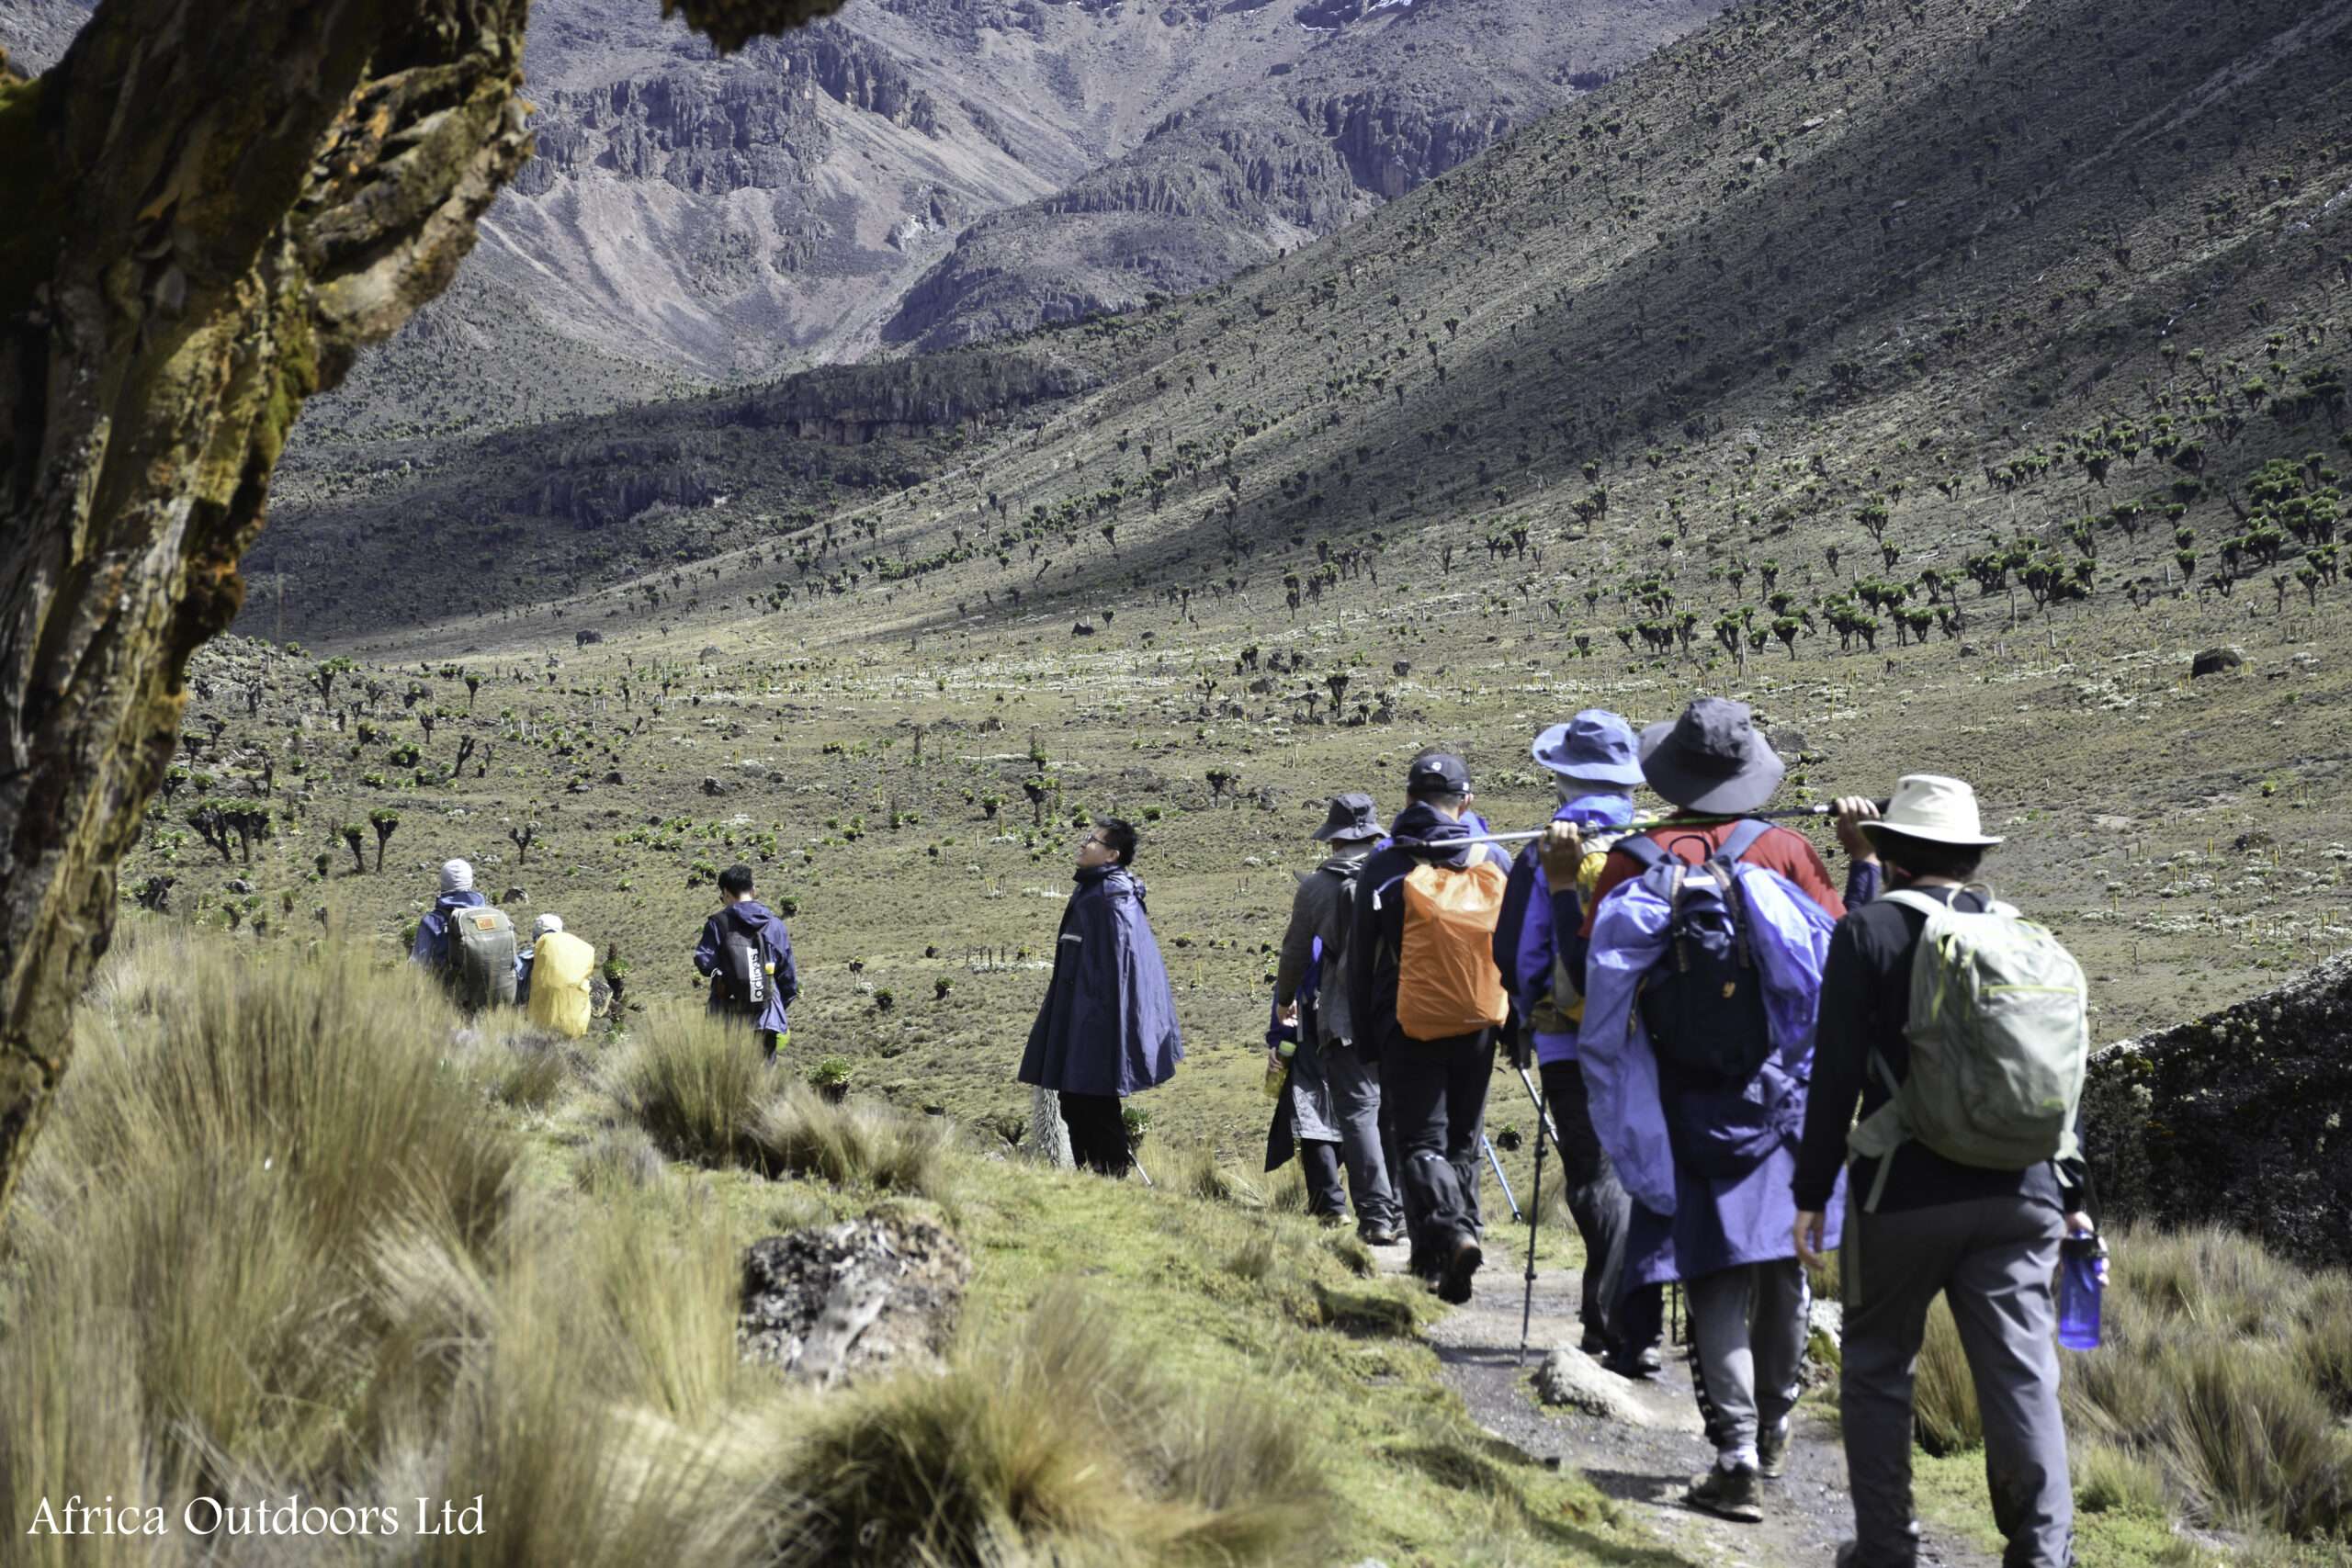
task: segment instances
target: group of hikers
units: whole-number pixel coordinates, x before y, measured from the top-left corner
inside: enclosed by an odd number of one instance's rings
[[[1754,1523],[1785,1468],[1812,1314],[1807,1269],[1837,1250],[1843,1307],[1838,1398],[1857,1529],[1839,1568],[1909,1568],[1920,1551],[1911,1496],[1913,1379],[1933,1300],[1947,1299],[1979,1396],[1993,1514],[2013,1568],[2071,1562],[2072,1501],[2058,1391],[2053,1283],[2064,1239],[2095,1235],[2075,1125],[2088,1043],[2083,975],[2061,946],[1976,881],[1990,847],[1972,786],[1944,775],[1905,774],[1886,801],[1841,797],[1832,814],[1848,866],[1841,890],[1806,837],[1761,818],[1785,765],[1744,704],[1705,696],[1639,734],[1618,714],[1589,709],[1535,737],[1532,755],[1556,781],[1556,812],[1515,856],[1485,826],[1464,760],[1436,751],[1410,761],[1404,809],[1384,827],[1369,794],[1338,794],[1316,834],[1327,858],[1300,880],[1280,951],[1267,1037],[1276,1102],[1267,1168],[1300,1157],[1314,1213],[1376,1245],[1408,1241],[1408,1269],[1448,1302],[1469,1301],[1488,1245],[1478,1196],[1487,1100],[1499,1052],[1508,1055],[1563,1167],[1568,1212],[1582,1243],[1581,1348],[1627,1379],[1658,1375],[1669,1286],[1687,1305],[1691,1382],[1716,1461],[1684,1494],[1690,1506]],[[1110,818],[1089,829],[1020,1080],[1057,1093],[1076,1159],[1108,1176],[1131,1167],[1120,1100],[1169,1079],[1183,1055],[1171,994],[1148,920],[1132,824]],[[1634,792],[1645,786],[1668,809],[1637,821]]]
[[[1537,834],[1494,835],[1479,817],[1465,761],[1430,751],[1408,763],[1405,808],[1384,826],[1370,794],[1337,794],[1315,835],[1327,857],[1299,882],[1280,948],[1266,1041],[1275,1100],[1267,1168],[1300,1158],[1314,1213],[1378,1247],[1408,1242],[1408,1268],[1446,1302],[1468,1302],[1487,1247],[1479,1189],[1487,1095],[1502,1054],[1531,1094],[1540,1141],[1557,1152],[1581,1249],[1580,1348],[1629,1380],[1659,1375],[1669,1287],[1687,1305],[1690,1374],[1715,1462],[1684,1494],[1692,1507],[1754,1523],[1785,1468],[1812,1314],[1807,1269],[1838,1250],[1842,1309],[1838,1397],[1857,1529],[1840,1568],[1908,1568],[1918,1557],[1910,1468],[1914,1373],[1934,1298],[1947,1298],[1979,1397],[1993,1509],[2011,1568],[2070,1563],[2073,1509],[2058,1392],[2053,1280],[2064,1239],[2095,1235],[2074,1126],[2087,1053],[2086,996],[2073,959],[1975,880],[1991,846],[1971,786],[1943,775],[1904,775],[1886,802],[1841,797],[1831,809],[1847,871],[1840,889],[1810,840],[1762,818],[1785,765],[1744,704],[1704,696],[1639,734],[1618,714],[1589,709],[1535,737],[1532,755],[1555,779],[1558,807]],[[1083,832],[1049,979],[1017,1076],[1055,1098],[1074,1163],[1110,1177],[1137,1168],[1121,1101],[1169,1079],[1184,1055],[1172,994],[1148,921],[1134,824],[1106,818]],[[526,948],[453,859],[412,947],[468,1007],[519,1003],[536,1023],[577,1037],[604,1002],[593,947],[543,913]],[[741,864],[728,867],[693,955],[713,1013],[745,1027],[773,1061],[798,987],[789,937]],[[1646,786],[1668,809],[1637,820],[1634,791]]]
[[[533,923],[530,944],[519,946],[510,919],[475,888],[472,866],[464,859],[452,859],[441,865],[435,902],[418,922],[409,956],[438,976],[459,1005],[472,1010],[503,1004],[521,1007],[531,1022],[559,1036],[577,1039],[610,1010],[613,984],[598,975],[594,946],[567,930],[559,914],[540,913]],[[752,868],[739,863],[718,874],[719,908],[706,920],[692,957],[696,969],[709,983],[706,1010],[713,1016],[749,1029],[769,1061],[789,1036],[788,1010],[799,987],[786,921],[755,897]]]

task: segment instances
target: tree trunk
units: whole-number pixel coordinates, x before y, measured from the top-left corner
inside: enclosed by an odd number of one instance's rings
[[[305,397],[337,383],[358,349],[389,334],[447,284],[474,239],[475,221],[529,152],[519,69],[528,0],[104,0],[57,67],[30,84],[0,68],[0,1215],[67,1064],[69,1008],[112,935],[118,868],[176,743],[189,653],[230,622],[243,600],[237,560],[260,528],[274,466]],[[684,0],[688,19],[725,46],[832,9],[839,0]]]

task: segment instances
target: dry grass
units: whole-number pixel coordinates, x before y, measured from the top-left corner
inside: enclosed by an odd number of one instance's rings
[[[1083,1297],[1063,1289],[1045,1295],[1028,1318],[985,1352],[965,1356],[941,1378],[899,1380],[824,1409],[788,1463],[805,1499],[780,1561],[789,1564],[1046,1562],[1125,1563],[1300,1561],[1322,1543],[1329,1506],[1308,1446],[1281,1412],[1231,1390],[1181,1391],[1111,1329],[1112,1315]]]
[[[22,1520],[67,1477],[81,1493],[179,1506],[191,1495],[486,1499],[483,1536],[412,1539],[401,1560],[422,1564],[691,1562],[727,1568],[784,1562],[1185,1563],[1278,1562],[1323,1545],[1331,1516],[1314,1445],[1279,1409],[1222,1387],[1179,1385],[1118,1330],[1116,1314],[1062,1292],[936,1375],[912,1372],[819,1400],[741,1364],[734,1338],[744,1231],[714,1186],[671,1179],[644,1129],[604,1128],[568,1184],[517,1184],[518,1146],[489,1089],[512,1063],[511,1042],[460,1042],[451,1015],[408,973],[332,952],[259,962],[175,938],[110,960],[68,1088],[29,1176],[0,1278],[0,1514]],[[689,1021],[670,1029],[619,1077],[670,1130],[755,1126],[759,1157],[841,1184],[935,1195],[955,1158],[942,1123],[872,1106],[828,1104],[801,1088],[752,1096]],[[183,1535],[155,1543],[36,1538],[10,1562],[193,1568],[209,1542]],[[300,1562],[359,1562],[329,1541]]]
[[[805,1084],[792,1081],[762,1106],[751,1128],[748,1142],[768,1169],[820,1179],[835,1186],[864,1186],[944,1201],[952,1200],[945,1156],[949,1131],[943,1122],[865,1101],[830,1102]]]
[[[672,1156],[716,1166],[747,1162],[752,1152],[752,1134],[778,1083],[749,1034],[709,1017],[691,1004],[665,1004],[648,1014],[631,1043],[609,1069],[613,1099]]]
[[[2352,1542],[2352,1280],[2341,1272],[2305,1273],[2244,1237],[2202,1227],[2179,1233],[2126,1232],[2112,1240],[2111,1280],[2104,1303],[2105,1344],[2093,1353],[2064,1353],[2064,1402],[2077,1448],[2077,1493],[2085,1510],[2173,1508],[2207,1526],[2272,1532],[2307,1541]],[[1946,1453],[1982,1442],[1981,1419],[1949,1314],[1939,1302],[1931,1314],[1917,1383],[1918,1438],[1930,1452]]]

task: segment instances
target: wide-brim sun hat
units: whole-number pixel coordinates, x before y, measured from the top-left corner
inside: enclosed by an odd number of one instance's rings
[[[1673,805],[1692,812],[1734,815],[1754,810],[1769,800],[1781,781],[1786,766],[1763,734],[1754,728],[1748,705],[1725,699],[1702,697],[1694,700],[1679,717],[1649,726],[1642,733],[1639,749],[1644,779],[1655,792]]]
[[[1618,714],[1597,709],[1579,712],[1569,721],[1548,728],[1536,738],[1530,751],[1534,761],[1548,771],[1562,777],[1625,785],[1641,784],[1645,778],[1631,725]]]
[[[1312,835],[1314,840],[1327,842],[1355,842],[1376,839],[1384,835],[1385,829],[1378,820],[1376,804],[1369,794],[1351,792],[1337,795],[1330,801],[1325,823]]]
[[[1979,806],[1972,786],[1962,781],[1942,775],[1915,774],[1902,776],[1882,817],[1859,824],[1874,840],[1880,832],[1893,832],[1905,838],[1951,846],[1981,848],[1999,844],[2004,839],[1983,833]]]

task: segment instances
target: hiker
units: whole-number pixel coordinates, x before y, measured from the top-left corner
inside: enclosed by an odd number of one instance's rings
[[[1845,908],[1809,841],[1744,814],[1763,808],[1784,769],[1743,704],[1701,697],[1675,719],[1648,727],[1639,743],[1645,782],[1678,810],[1661,826],[1617,841],[1597,875],[1577,1052],[1590,1095],[1592,1121],[1632,1201],[1624,1285],[1682,1283],[1690,1308],[1692,1382],[1717,1461],[1685,1492],[1688,1506],[1746,1523],[1763,1518],[1759,1481],[1782,1474],[1809,1319],[1808,1283],[1786,1228],[1795,1218],[1789,1192],[1810,1066],[1814,1019],[1830,931]],[[1841,817],[1839,839],[1854,860],[1848,890],[1858,898],[1876,891],[1877,865],[1867,840]],[[1579,839],[1573,823],[1549,826],[1547,853],[1557,859]]]
[[[444,863],[439,871],[438,895],[433,908],[419,920],[410,955],[410,961],[424,964],[429,970],[440,972],[448,963],[449,918],[457,909],[487,907],[488,899],[473,887],[473,869],[465,859],[452,859]]]
[[[718,881],[720,908],[707,920],[692,958],[697,972],[710,980],[707,1012],[751,1026],[766,1061],[774,1062],[779,1046],[789,1039],[788,1008],[797,995],[797,979],[789,936],[784,920],[754,897],[753,874],[748,865],[738,863],[720,872]]]
[[[1381,1090],[1378,1069],[1358,1048],[1348,993],[1347,959],[1358,879],[1382,831],[1373,796],[1351,792],[1333,797],[1314,840],[1329,847],[1319,867],[1300,878],[1278,960],[1275,986],[1276,1025],[1298,1031],[1270,1143],[1268,1169],[1279,1168],[1276,1147],[1285,1137],[1295,1138],[1308,1179],[1311,1213],[1344,1216],[1348,1208],[1339,1175],[1343,1162],[1361,1237],[1370,1246],[1392,1245],[1402,1239],[1401,1215],[1392,1189],[1380,1132]],[[1311,965],[1316,973],[1310,998],[1300,995]]]
[[[1541,840],[1528,845],[1513,863],[1493,947],[1512,990],[1521,1023],[1514,1064],[1522,1066],[1532,1054],[1541,1077],[1544,1109],[1564,1164],[1567,1206],[1586,1255],[1580,1292],[1581,1349],[1626,1377],[1654,1376],[1662,1369],[1663,1286],[1638,1285],[1623,1318],[1636,1326],[1638,1337],[1624,1338],[1613,1332],[1631,1204],[1592,1126],[1584,1078],[1577,1059],[1577,1027],[1582,1014],[1583,911],[1603,853],[1559,854],[1547,863]],[[1559,804],[1554,818],[1585,829],[1622,829],[1633,820],[1633,790],[1643,779],[1631,725],[1616,713],[1592,708],[1543,731],[1532,743],[1532,759],[1553,775]]]
[[[1121,1100],[1169,1080],[1183,1055],[1172,994],[1148,921],[1145,886],[1130,870],[1139,837],[1130,822],[1106,818],[1092,824],[1078,844],[1074,890],[1060,919],[1052,975],[1018,1070],[1019,1082],[1057,1091],[1075,1160],[1103,1176],[1121,1176],[1132,1161]]]
[[[410,961],[424,964],[459,1008],[469,1014],[486,1007],[514,1003],[515,942],[511,921],[474,889],[471,865],[463,859],[453,859],[442,864],[435,905],[420,919]]]
[[[1495,846],[1459,843],[1473,835],[1464,818],[1474,797],[1466,764],[1452,753],[1424,753],[1408,764],[1407,807],[1390,826],[1390,846],[1374,852],[1358,876],[1352,926],[1347,942],[1350,1018],[1360,1047],[1379,1063],[1384,1105],[1392,1122],[1400,1164],[1391,1168],[1402,1187],[1412,1270],[1449,1303],[1467,1302],[1483,1256],[1476,1201],[1486,1100],[1498,1028],[1510,1011],[1502,976],[1493,961],[1492,942],[1508,878],[1509,861]]]
[[[1811,1092],[1793,1184],[1796,1249],[1812,1262],[1835,1240],[1827,1216],[1845,1168],[1840,1411],[1857,1532],[1837,1557],[1841,1568],[1912,1568],[1918,1551],[1911,1488],[1914,1372],[1931,1302],[1942,1292],[1951,1310],[1983,1413],[1987,1484],[2008,1568],[2061,1568],[2070,1562],[2073,1505],[2060,1401],[2052,1284],[2064,1235],[2095,1232],[2086,1203],[2086,1171],[2074,1146],[2073,1114],[2087,1039],[2076,968],[2070,994],[2063,968],[2011,993],[2047,999],[2048,1010],[2002,1009],[2003,1033],[1971,1032],[1973,1054],[2003,1043],[2055,1064],[2060,1120],[2052,1125],[2041,1107],[1989,1106],[1912,1040],[1915,962],[1954,951],[1946,937],[1920,949],[1930,922],[1994,909],[1988,892],[1972,886],[1986,849],[2002,841],[1983,832],[1973,789],[1957,779],[1921,774],[1901,778],[1883,818],[1868,802],[1840,802],[1876,845],[1892,891],[1848,915],[1832,936],[1824,978]],[[1984,942],[2022,939],[2029,962],[2056,946],[2045,933],[1990,918]],[[1958,1139],[1907,1093],[1909,1085],[1959,1110]],[[2004,1076],[2013,1082],[2049,1082],[2037,1073]],[[2030,1021],[2043,1027],[2029,1035],[2012,1026]],[[1973,1148],[1990,1130],[2005,1137]]]
[[[519,953],[516,962],[516,998],[531,1022],[564,1037],[577,1039],[585,1033],[594,1010],[594,947],[566,931],[560,915],[542,912],[534,921],[532,946]]]

